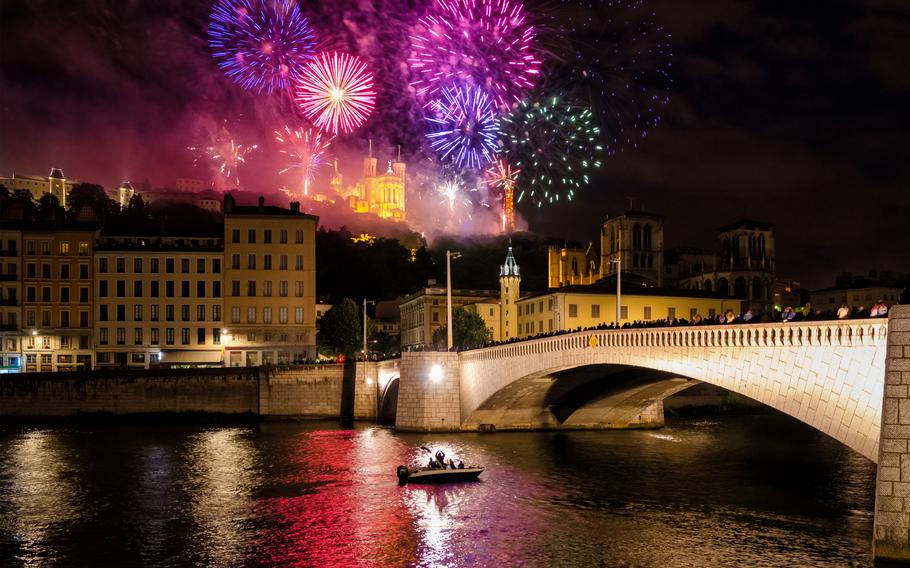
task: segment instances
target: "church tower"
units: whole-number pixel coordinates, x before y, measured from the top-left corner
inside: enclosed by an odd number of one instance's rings
[[[60,206],[66,207],[67,203],[67,193],[66,180],[61,169],[53,167],[48,178],[49,185],[48,192],[57,198]]]
[[[338,169],[338,161],[336,157],[333,161],[333,166],[334,170],[330,180],[330,187],[336,195],[341,195],[342,191],[342,182],[343,184],[342,176]]]
[[[125,210],[129,204],[129,203],[135,192],[133,187],[129,181],[123,181],[121,185],[118,190],[118,194],[119,202],[121,210]]]
[[[500,269],[500,290],[501,294],[500,319],[501,339],[505,341],[519,336],[518,311],[517,301],[520,297],[520,279],[519,267],[512,253],[512,247],[510,243],[504,265]]]

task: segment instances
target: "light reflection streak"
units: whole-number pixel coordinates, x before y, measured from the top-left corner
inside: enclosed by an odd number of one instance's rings
[[[18,559],[26,566],[37,566],[53,562],[56,555],[49,541],[60,531],[65,531],[68,525],[85,517],[85,493],[80,482],[81,472],[74,463],[73,457],[65,444],[61,443],[59,431],[38,430],[24,433],[11,444],[7,455],[8,463],[4,468],[10,479],[10,487],[7,495],[13,512],[9,517],[0,519],[0,532],[9,532],[19,541],[22,553]]]

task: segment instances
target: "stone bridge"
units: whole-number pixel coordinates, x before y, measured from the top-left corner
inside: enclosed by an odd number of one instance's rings
[[[612,428],[653,426],[663,424],[663,398],[703,381],[764,403],[820,430],[878,464],[875,532],[876,557],[910,559],[910,312],[910,306],[895,306],[887,319],[879,319],[584,331],[457,353],[405,353],[400,360],[378,365],[378,382],[382,408],[400,430],[473,430],[489,424],[498,429],[545,428]]]

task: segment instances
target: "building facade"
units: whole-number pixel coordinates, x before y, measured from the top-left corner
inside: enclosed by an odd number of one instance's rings
[[[46,178],[38,176],[12,174],[8,177],[0,177],[0,183],[11,193],[20,190],[29,191],[36,202],[46,193],[52,194],[58,201],[61,206],[66,207],[69,194],[73,188],[78,182],[66,179],[60,168],[52,168],[50,174]]]
[[[399,305],[401,317],[400,325],[401,341],[401,346],[403,350],[428,346],[433,343],[433,334],[446,324],[446,304],[447,300],[445,287],[428,286],[402,299]],[[499,292],[487,290],[462,290],[454,289],[452,293],[452,303],[453,309],[491,300],[498,300]]]
[[[223,346],[223,235],[219,226],[217,232],[199,232],[179,235],[131,233],[101,236],[95,250],[95,282],[94,331],[97,365],[134,368],[222,366],[224,361]]]
[[[224,204],[226,311],[226,326],[228,338],[225,363],[231,367],[267,364],[287,364],[291,362],[316,358],[315,234],[318,218],[301,212],[296,201],[288,209],[266,205],[261,197],[258,206],[237,206],[232,196],[227,195]]]
[[[626,275],[635,274],[649,284],[659,287],[663,286],[663,251],[664,247],[663,216],[658,214],[643,211],[629,210],[621,215],[606,219],[602,225],[601,242],[600,277],[614,276],[620,264],[622,273]]]
[[[22,293],[21,282],[22,264],[22,229],[18,223],[0,222],[0,373],[18,372],[22,366],[21,339],[21,311]]]

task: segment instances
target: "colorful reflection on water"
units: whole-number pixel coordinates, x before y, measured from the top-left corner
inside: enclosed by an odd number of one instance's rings
[[[874,465],[827,438],[777,414],[709,420],[681,420],[660,431],[525,433],[482,435],[399,434],[380,428],[343,429],[327,423],[269,423],[225,426],[112,424],[89,427],[0,427],[0,564],[275,566],[582,566],[827,565],[869,562]],[[421,445],[487,468],[479,483],[398,486],[394,472],[397,464],[421,465],[429,459]]]

